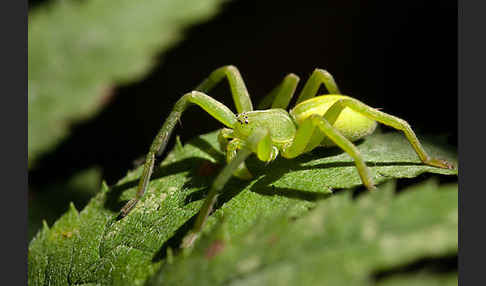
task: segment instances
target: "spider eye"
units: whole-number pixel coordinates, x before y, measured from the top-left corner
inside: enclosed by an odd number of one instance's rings
[[[248,118],[248,116],[244,115],[244,120],[245,124],[248,124],[249,123]]]

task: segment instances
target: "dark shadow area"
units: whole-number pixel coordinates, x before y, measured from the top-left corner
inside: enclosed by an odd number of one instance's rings
[[[407,179],[409,180],[404,179],[396,180],[396,187],[397,193],[399,193],[405,189],[417,183],[418,182],[422,182],[427,180],[431,178],[435,178],[438,181],[439,185],[444,184],[454,183],[458,183],[458,176],[443,175],[428,173],[423,173],[418,176],[412,179]]]
[[[301,77],[299,88],[315,67],[326,68],[334,75],[342,91],[384,111],[405,118],[416,131],[426,133],[445,133],[451,135],[453,145],[457,139],[456,48],[456,3],[452,1],[418,1],[403,3],[400,7],[375,1],[346,1],[340,4],[318,3],[297,5],[279,2],[234,1],[224,5],[221,13],[210,21],[185,30],[185,40],[159,57],[158,64],[143,80],[128,85],[113,87],[111,100],[102,111],[89,120],[72,126],[71,135],[56,148],[41,158],[37,169],[29,171],[29,185],[41,185],[64,179],[81,170],[95,165],[101,167],[108,184],[112,184],[125,175],[127,170],[133,168],[133,161],[143,156],[172,106],[182,94],[192,89],[214,69],[225,64],[234,64],[240,69],[255,103],[278,83],[286,73],[293,72]],[[181,125],[173,133],[180,135],[183,143],[194,136],[222,127],[217,121],[198,108],[191,108],[183,116]],[[225,82],[210,94],[233,109],[233,103]],[[423,111],[439,109],[440,117],[433,117]],[[168,149],[174,145],[171,138]]]
[[[421,182],[424,182],[428,180],[433,178],[437,180],[439,184],[457,183],[457,176],[445,175],[430,173],[426,173],[419,174],[419,175],[413,178],[402,178],[394,179],[395,183],[396,183],[395,190],[397,194],[402,192],[407,188],[417,184]],[[362,184],[353,189],[353,199],[355,199],[369,191]],[[333,193],[335,193],[342,190],[333,190]],[[386,184],[388,182],[383,182],[382,184]],[[377,185],[377,186],[381,185],[381,184]],[[345,190],[347,189],[342,189]]]
[[[32,9],[34,9],[43,5],[47,5],[53,1],[51,0],[28,0],[28,6],[29,12]]]
[[[452,272],[458,270],[458,255],[451,255],[443,257],[435,258],[424,258],[412,263],[406,265],[398,266],[394,268],[389,269],[376,272],[373,276],[373,280],[377,282],[384,279],[393,277],[395,275],[411,275],[423,272],[433,273],[436,274]]]
[[[252,191],[261,195],[268,196],[282,196],[302,200],[315,202],[329,197],[333,194],[316,192],[309,191],[297,190],[289,188],[276,187],[270,184],[275,180],[266,177],[262,177],[264,178],[260,180],[252,186],[251,191]]]

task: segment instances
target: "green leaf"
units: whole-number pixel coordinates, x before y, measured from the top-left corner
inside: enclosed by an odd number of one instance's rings
[[[50,230],[44,229],[31,241],[29,248],[29,283],[43,284],[47,281],[68,281],[72,284],[95,283],[114,285],[141,285],[161,268],[170,267],[165,262],[172,260],[172,249],[176,249],[185,233],[189,230],[200,207],[208,187],[221,166],[218,162],[224,162],[224,155],[218,150],[217,131],[199,137],[184,146],[178,144],[154,173],[148,191],[133,211],[122,220],[116,220],[119,211],[125,202],[134,196],[141,168],[131,172],[115,186],[108,188],[105,184],[100,193],[78,214],[71,211],[58,220]],[[249,168],[255,177],[252,181],[243,181],[233,178],[225,187],[225,191],[220,197],[215,213],[211,215],[203,233],[220,233],[227,239],[237,239],[248,232],[259,221],[273,220],[282,216],[296,218],[305,214],[320,201],[330,197],[333,189],[354,187],[362,184],[350,156],[335,148],[318,150],[291,160],[279,158],[269,165],[259,161],[253,155],[248,161]],[[425,172],[455,175],[458,170],[445,170],[422,165],[402,133],[374,134],[357,145],[375,176],[375,182],[380,183],[392,178],[413,177]],[[336,210],[343,206],[342,216],[351,221],[361,209],[338,197],[328,200],[336,205]],[[448,160],[456,165],[455,153],[423,141],[423,145],[432,155]],[[423,208],[425,204],[446,199],[433,193],[423,202],[409,199],[408,204],[417,205],[417,211]],[[386,265],[396,260],[391,253],[373,265]],[[392,236],[386,244],[395,247],[400,238]],[[222,218],[225,223],[222,232],[215,231]],[[444,250],[439,245],[451,246],[444,243],[432,247],[440,254]],[[66,228],[73,234],[69,239],[62,236]],[[386,211],[388,196],[381,197]],[[406,204],[400,204],[404,211],[411,212]],[[379,190],[371,198],[385,194]],[[296,251],[289,245],[289,255]],[[282,232],[286,227],[279,219],[277,225],[283,225]],[[426,210],[434,209],[435,205],[430,205]],[[417,254],[424,255],[421,247]],[[399,255],[401,261],[407,254]],[[176,251],[175,260],[179,258]],[[373,211],[375,206],[367,211]]]
[[[385,185],[375,192],[366,194],[353,201],[349,193],[341,193],[328,200],[318,203],[315,209],[295,221],[290,220],[286,214],[256,224],[247,232],[241,236],[225,240],[216,233],[204,237],[190,256],[179,256],[171,263],[166,265],[151,281],[150,285],[376,285],[373,277],[375,273],[426,257],[436,257],[457,253],[457,223],[458,219],[457,204],[457,184],[439,187],[433,179],[423,184],[410,188],[396,196],[393,183]],[[380,281],[379,285],[432,285],[427,283],[457,283],[456,275],[427,274],[392,276]]]
[[[101,183],[101,169],[94,167],[77,173],[73,176],[64,181],[50,183],[40,187],[30,186],[29,190],[28,213],[28,233],[27,238],[30,241],[42,226],[42,221],[44,220],[51,224],[67,210],[69,202],[73,202],[77,206],[85,206],[92,197],[98,193]]]
[[[68,134],[70,125],[75,121],[87,118],[101,108],[108,99],[114,86],[136,81],[145,75],[155,63],[156,56],[160,58],[160,52],[174,45],[182,36],[182,30],[188,26],[208,18],[216,12],[222,0],[154,0],[144,1],[120,0],[116,1],[88,0],[82,1],[66,0],[53,2],[33,10],[29,14],[28,37],[28,146],[29,166],[33,166],[37,157],[54,146]]]

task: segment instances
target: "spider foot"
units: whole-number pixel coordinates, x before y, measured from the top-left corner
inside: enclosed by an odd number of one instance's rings
[[[374,191],[378,188],[373,184],[375,183],[367,183],[369,184],[365,184],[365,187],[370,191]]]
[[[121,210],[119,215],[118,218],[118,219],[122,219],[123,218],[134,208],[138,201],[137,199],[133,199],[126,203],[125,205]]]
[[[194,242],[198,237],[199,235],[199,233],[192,231],[190,231],[183,239],[182,244],[181,242],[180,248],[188,248],[192,247],[192,246]]]
[[[425,162],[424,163],[428,165],[445,169],[454,169],[454,166],[450,163],[444,160],[439,159],[435,159],[433,158]]]

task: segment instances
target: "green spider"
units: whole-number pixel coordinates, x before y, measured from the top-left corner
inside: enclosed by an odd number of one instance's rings
[[[288,159],[296,157],[317,147],[338,146],[353,158],[363,184],[370,190],[375,189],[371,173],[353,142],[374,132],[377,122],[393,127],[403,132],[423,163],[440,168],[454,168],[448,162],[430,157],[423,148],[412,129],[406,121],[375,109],[351,97],[341,94],[331,74],[321,69],[316,69],[305,84],[294,107],[288,112],[286,111],[300,79],[295,74],[288,74],[281,83],[264,98],[259,106],[259,110],[254,110],[245,84],[237,68],[233,66],[225,66],[217,69],[193,91],[185,94],[179,99],[154,140],[147,155],[135,198],[129,201],[121,210],[120,217],[126,216],[134,207],[146,191],[154,165],[155,157],[163,152],[174,128],[184,111],[192,104],[199,106],[227,127],[220,131],[218,138],[220,144],[226,151],[227,164],[212,183],[209,192],[197,217],[193,228],[184,238],[181,247],[191,246],[203,227],[220,192],[232,175],[246,180],[252,177],[244,162],[250,154],[255,153],[260,161],[270,162],[280,155]],[[234,114],[229,108],[205,94],[226,77],[228,81],[238,114]],[[330,94],[316,96],[321,83],[325,85]]]

